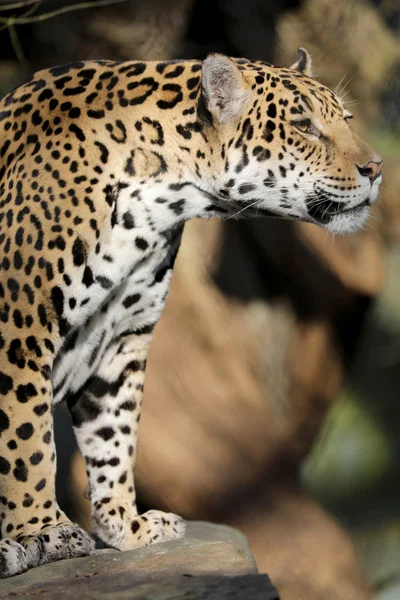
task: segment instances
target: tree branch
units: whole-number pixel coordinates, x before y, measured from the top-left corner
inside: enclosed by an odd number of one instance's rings
[[[41,2],[43,0],[20,0],[22,1],[17,1],[13,3],[8,4],[4,4],[4,5],[0,3],[0,12],[10,10],[12,10],[29,6],[33,4],[37,4]]]
[[[117,4],[128,1],[130,0],[96,0],[85,2],[75,5],[69,5],[53,11],[30,17],[22,18],[14,17],[0,17],[0,22],[7,26],[28,24],[47,20],[69,12],[102,6]]]

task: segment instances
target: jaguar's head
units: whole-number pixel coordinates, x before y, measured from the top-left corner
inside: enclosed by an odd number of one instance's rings
[[[370,206],[376,201],[381,180],[382,158],[352,130],[350,123],[351,115],[339,97],[312,77],[310,55],[303,49],[299,49],[297,62],[290,68],[279,68],[260,62],[229,58],[218,54],[211,55],[203,62],[202,81],[202,115],[214,154],[221,157],[215,163],[213,174],[219,199],[225,198],[237,212],[245,216],[256,212],[309,221],[323,226],[332,232],[343,233],[358,230],[367,218]]]

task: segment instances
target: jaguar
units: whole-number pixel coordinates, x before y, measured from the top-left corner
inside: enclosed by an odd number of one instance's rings
[[[106,546],[126,550],[183,536],[185,522],[176,515],[155,510],[139,514],[136,503],[134,470],[147,355],[155,327],[164,305],[185,221],[198,217],[243,218],[270,217],[301,220],[319,225],[336,234],[361,229],[378,194],[383,159],[349,126],[351,115],[339,97],[313,78],[310,54],[299,48],[297,61],[290,68],[273,66],[265,62],[211,54],[202,61],[131,62],[94,61],[78,62],[41,71],[2,99],[0,109],[0,577],[8,577],[45,563],[92,553],[94,538],[70,520],[57,504],[55,489],[56,457],[52,417],[54,405],[64,400],[70,411],[75,434],[86,465],[94,533]]]

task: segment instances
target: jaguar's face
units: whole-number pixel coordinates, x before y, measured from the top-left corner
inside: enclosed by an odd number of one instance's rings
[[[211,63],[221,61],[221,57],[215,55],[207,59],[214,68],[216,96],[212,96],[212,74],[203,71],[203,86],[214,125],[217,129],[224,167],[218,175],[219,195],[232,203],[243,216],[254,212],[270,214],[313,222],[323,226],[334,233],[343,233],[357,230],[363,225],[368,215],[370,206],[376,201],[381,180],[382,159],[371,147],[360,139],[350,126],[351,115],[337,96],[327,88],[311,78],[310,56],[303,50],[299,50],[299,62],[290,69],[271,67],[264,64],[244,61],[224,62],[224,66],[231,71],[230,76],[219,64],[219,70]],[[230,81],[229,94],[224,94],[223,88]]]

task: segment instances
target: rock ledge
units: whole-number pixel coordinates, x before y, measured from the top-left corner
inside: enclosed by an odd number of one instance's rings
[[[279,596],[266,575],[259,575],[246,538],[238,531],[229,527],[200,522],[188,523],[186,536],[182,539],[126,552],[110,550],[99,550],[89,557],[62,561],[42,566],[15,577],[0,581],[0,598],[43,598],[53,600],[76,597],[80,600],[207,600],[222,600],[226,598],[232,600],[278,600]]]

